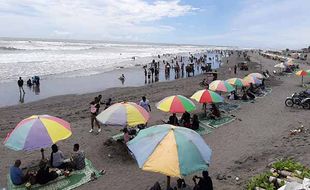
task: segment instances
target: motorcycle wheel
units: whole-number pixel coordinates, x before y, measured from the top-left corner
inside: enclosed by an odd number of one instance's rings
[[[308,102],[304,102],[302,105],[303,108],[306,109],[310,109],[310,103]]]
[[[293,100],[290,98],[285,100],[285,105],[288,107],[292,107],[294,104]]]

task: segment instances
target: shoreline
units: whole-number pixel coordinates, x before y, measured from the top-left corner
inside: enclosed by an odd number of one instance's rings
[[[142,59],[136,62],[140,65],[126,68],[114,69],[114,70],[97,74],[92,74],[88,76],[67,77],[63,78],[61,77],[49,78],[42,80],[39,88],[29,87],[25,84],[27,79],[24,77],[24,89],[26,93],[24,97],[20,96],[17,85],[15,81],[3,83],[0,83],[0,107],[6,107],[16,105],[21,105],[26,103],[33,102],[51,97],[72,94],[77,95],[97,92],[116,87],[130,87],[145,86],[154,83],[175,80],[174,71],[171,71],[169,78],[166,78],[162,62],[164,60],[169,60],[176,55],[180,56],[185,54],[172,54],[172,55],[159,59],[155,59],[155,57],[150,57]],[[157,61],[161,61],[158,82],[153,79],[149,81],[144,79],[144,71],[142,66],[148,64],[153,58]],[[123,84],[118,78],[121,74],[125,75],[126,79]],[[219,62],[212,62],[212,69],[217,69],[219,66]],[[211,53],[209,57],[215,57],[216,54]],[[196,68],[196,75],[201,73],[200,67],[198,73]],[[201,52],[197,54],[203,54],[206,52]],[[189,60],[185,60],[186,65]],[[184,76],[186,79],[186,75],[184,72]]]

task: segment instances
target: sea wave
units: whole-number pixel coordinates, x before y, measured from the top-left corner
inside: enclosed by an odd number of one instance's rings
[[[23,50],[25,49],[21,49],[12,47],[4,47],[0,46],[0,50],[11,51],[18,51]]]

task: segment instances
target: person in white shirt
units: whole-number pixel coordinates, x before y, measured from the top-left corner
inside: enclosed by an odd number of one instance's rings
[[[143,96],[141,101],[140,101],[139,105],[144,108],[147,112],[151,112],[151,107],[149,103],[149,99],[148,101],[145,96]]]

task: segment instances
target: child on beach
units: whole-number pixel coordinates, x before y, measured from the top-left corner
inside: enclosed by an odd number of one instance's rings
[[[143,96],[141,101],[139,103],[140,106],[144,108],[147,112],[151,112],[151,107],[149,103],[149,99],[148,101],[145,96]]]
[[[95,97],[94,102],[93,100],[90,104],[91,120],[91,128],[89,132],[92,133],[93,131],[94,126],[94,122],[95,122],[98,128],[98,133],[102,132],[101,131],[101,130],[98,120],[96,119],[96,115],[97,116],[99,111],[100,105],[98,98],[99,97]]]

